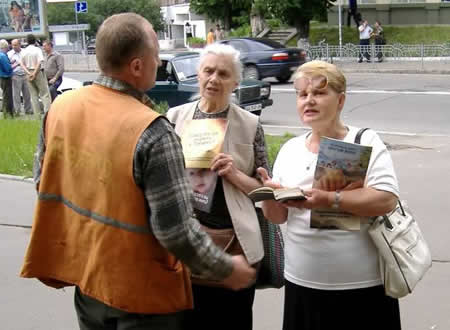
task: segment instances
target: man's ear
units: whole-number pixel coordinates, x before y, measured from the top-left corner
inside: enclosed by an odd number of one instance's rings
[[[129,63],[129,68],[130,72],[133,77],[140,77],[142,76],[142,72],[143,64],[141,59],[139,58],[133,58]]]

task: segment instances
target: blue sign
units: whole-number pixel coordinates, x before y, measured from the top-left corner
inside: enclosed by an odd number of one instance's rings
[[[88,11],[88,5],[86,1],[80,1],[82,2],[77,2],[75,3],[75,7],[76,13],[87,13]]]

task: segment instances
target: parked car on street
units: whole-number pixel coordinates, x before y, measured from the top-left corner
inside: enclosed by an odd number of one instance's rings
[[[269,39],[259,38],[234,38],[217,42],[230,45],[241,52],[241,60],[244,66],[243,76],[247,79],[261,79],[269,77],[274,77],[280,82],[288,82],[294,71],[301,65],[306,62],[306,53],[303,49],[297,48],[287,48],[280,43]]]
[[[155,102],[168,102],[170,108],[179,105],[190,102],[198,98],[199,89],[197,77],[197,70],[200,56],[198,52],[175,52],[173,53],[161,53],[160,57],[162,65],[158,68],[156,82],[155,86],[147,92],[148,96]],[[273,100],[270,99],[271,89],[270,83],[251,79],[244,79],[232,94],[233,102],[237,104],[244,109],[249,111],[260,116],[261,110],[273,104]]]

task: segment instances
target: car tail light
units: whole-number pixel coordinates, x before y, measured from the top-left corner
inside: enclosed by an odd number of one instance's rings
[[[272,60],[277,61],[283,60],[287,60],[289,58],[289,54],[287,53],[276,53],[272,55]]]
[[[300,53],[300,57],[301,59],[305,59],[307,55],[306,51],[302,50]]]

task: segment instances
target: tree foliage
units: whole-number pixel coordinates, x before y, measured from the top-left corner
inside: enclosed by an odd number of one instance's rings
[[[272,14],[276,17],[281,19],[283,23],[293,26],[298,30],[299,38],[303,38],[307,39],[309,36],[309,31],[310,27],[309,22],[315,17],[323,17],[327,10],[335,0],[282,0],[284,1],[276,0],[266,0],[266,4]]]
[[[152,23],[156,31],[160,31],[163,27],[162,17],[160,11],[160,7],[156,0],[87,0],[88,4],[88,13],[82,13],[78,14],[78,24],[90,24],[90,30],[86,33],[90,36],[94,36],[101,23],[108,17],[114,14],[126,12],[134,12],[143,16]],[[50,25],[75,24],[75,11],[74,3],[47,3],[48,23]]]
[[[229,31],[232,27],[236,27],[232,17],[247,17],[247,21],[249,22],[249,17],[250,9],[252,4],[252,0],[190,0],[190,6],[191,10],[201,15],[205,15],[210,19],[214,21],[218,21],[222,22],[225,30]],[[237,23],[238,26],[240,20],[235,20]]]

